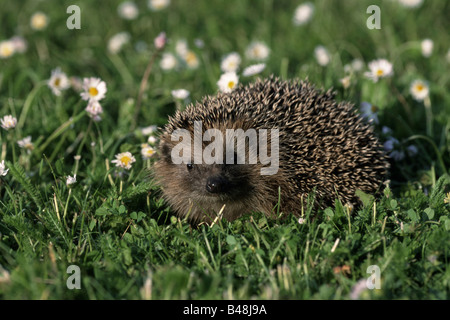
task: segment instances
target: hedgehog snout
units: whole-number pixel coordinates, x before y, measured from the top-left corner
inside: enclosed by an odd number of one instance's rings
[[[226,192],[229,188],[230,186],[230,182],[225,178],[221,176],[212,176],[207,179],[205,187],[208,192],[213,194],[222,193]]]

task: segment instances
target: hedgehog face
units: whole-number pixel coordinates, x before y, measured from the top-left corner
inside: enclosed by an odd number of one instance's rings
[[[254,187],[251,183],[251,176],[260,169],[254,169],[255,165],[247,164],[237,164],[237,154],[233,164],[209,164],[185,163],[175,164],[171,156],[174,144],[166,140],[160,146],[161,156],[155,167],[155,172],[163,188],[165,199],[178,214],[182,216],[189,215],[190,221],[212,221],[225,204],[223,215],[226,219],[231,220],[249,211],[249,207],[253,206]]]
[[[236,201],[243,197],[247,197],[250,189],[246,175],[247,168],[243,165],[231,164],[214,164],[210,165],[204,164],[189,164],[185,165],[176,165],[181,183],[194,200],[201,201],[205,198],[209,199],[208,201],[215,201],[219,202]]]

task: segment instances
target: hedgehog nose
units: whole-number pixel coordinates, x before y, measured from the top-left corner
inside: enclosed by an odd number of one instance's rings
[[[228,187],[228,181],[225,179],[221,177],[211,177],[207,179],[206,186],[206,190],[211,193],[218,193],[226,191]]]

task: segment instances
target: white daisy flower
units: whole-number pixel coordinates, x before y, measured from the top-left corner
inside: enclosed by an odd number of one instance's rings
[[[5,41],[0,41],[0,59],[8,58],[12,56],[15,52],[15,47],[13,41],[9,40],[3,40]]]
[[[270,54],[270,50],[268,46],[262,42],[258,41],[253,41],[247,48],[245,53],[246,57],[252,60],[266,60]]]
[[[32,142],[31,141],[32,137],[30,136],[28,136],[18,141],[17,142],[20,148],[26,149],[29,154],[34,148],[34,146]]]
[[[367,102],[362,102],[360,108],[361,113],[363,117],[364,118],[368,120],[370,122],[374,122],[372,123],[378,124],[379,122],[377,114],[378,108],[375,106]]]
[[[410,87],[410,92],[414,99],[418,101],[423,101],[429,94],[429,88],[426,82],[425,82],[421,80],[417,80],[413,81]]]
[[[298,26],[303,25],[310,21],[313,15],[314,11],[314,6],[315,5],[310,2],[306,2],[298,6],[295,10],[293,20],[294,25]]]
[[[182,57],[189,69],[196,69],[199,65],[199,60],[197,56],[193,51],[189,50],[188,51],[183,57]]]
[[[423,0],[398,0],[399,3],[405,7],[410,8],[414,8],[420,6],[422,4]]]
[[[319,65],[324,66],[328,65],[331,60],[331,57],[327,49],[323,46],[317,46],[314,50],[315,57]]]
[[[116,159],[111,161],[111,162],[116,164],[117,167],[120,167],[128,170],[131,169],[131,164],[135,162],[136,160],[134,156],[129,152],[125,152],[117,154],[115,156]]]
[[[339,80],[342,85],[344,89],[348,89],[350,87],[351,83],[351,78],[350,76],[346,76],[344,77]]]
[[[6,169],[6,166],[3,159],[0,163],[0,176],[6,176],[7,172],[8,174],[9,169]]]
[[[0,119],[1,123],[1,127],[6,130],[12,129],[15,128],[15,127],[17,123],[17,119],[11,115],[7,115]]]
[[[349,73],[351,73],[358,72],[362,70],[364,66],[364,62],[360,59],[357,58],[353,59],[351,63],[344,66],[344,72]]]
[[[157,142],[157,138],[154,136],[149,136],[147,142],[151,145],[155,145]]]
[[[171,91],[172,96],[174,99],[178,99],[183,100],[188,98],[190,94],[190,92],[188,90],[184,89],[176,89]]]
[[[147,159],[151,158],[155,153],[155,151],[150,145],[146,144],[142,144],[141,147],[141,154],[142,158],[146,160]]]
[[[85,110],[91,118],[92,118],[96,121],[97,121],[101,120],[100,115],[101,114],[103,113],[103,110],[99,102],[95,100],[90,100]]]
[[[302,224],[306,223],[306,219],[300,217],[298,220],[299,225],[300,224]]]
[[[132,20],[136,19],[139,13],[138,7],[137,6],[134,2],[130,1],[126,1],[124,2],[123,2],[119,5],[117,10],[120,17],[127,20]]]
[[[427,58],[431,56],[433,49],[434,44],[432,40],[430,39],[424,39],[421,43],[421,51],[423,56]]]
[[[160,32],[157,37],[154,39],[154,43],[155,47],[159,50],[163,49],[166,43],[167,43],[167,39],[166,34],[165,32]]]
[[[150,135],[157,131],[157,125],[151,125],[147,127],[141,129],[141,133],[144,135]]]
[[[163,53],[162,57],[161,58],[160,65],[161,69],[166,70],[166,71],[174,69],[177,66],[178,62],[175,56],[171,53]]]
[[[55,68],[57,69],[52,70],[50,79],[47,82],[48,87],[52,90],[53,94],[57,96],[60,96],[62,91],[67,89],[69,88],[71,84],[69,79],[66,74],[62,72],[60,68]]]
[[[232,92],[237,86],[239,82],[239,78],[235,72],[229,72],[222,74],[217,84],[219,88],[219,90],[223,92],[228,93]]]
[[[30,20],[30,24],[32,28],[33,29],[39,31],[37,30],[42,30],[46,28],[48,24],[48,16],[41,12],[37,12],[33,14]]]
[[[122,48],[125,44],[129,42],[130,38],[130,37],[129,33],[125,32],[121,32],[116,34],[109,39],[107,47],[109,52],[113,54],[117,54]]]
[[[385,59],[378,59],[370,62],[369,62],[368,66],[370,70],[369,72],[365,72],[364,74],[367,78],[371,79],[375,82],[377,82],[380,78],[389,77],[393,75],[393,67],[391,63]]]
[[[178,39],[175,45],[175,51],[178,56],[182,57],[186,55],[189,49],[188,46],[187,41],[184,39],[180,39],[179,41]]]
[[[66,181],[66,185],[68,186],[73,184],[76,183],[76,175],[75,173],[73,177],[69,175],[68,177],[67,175]]]
[[[164,9],[168,6],[170,5],[170,0],[149,0],[148,3],[148,7],[153,11],[158,11]]]
[[[98,101],[104,98],[107,91],[106,84],[106,83],[99,78],[89,77],[91,78],[84,78],[83,81],[83,90],[85,91],[80,94],[83,100],[93,100]]]
[[[221,65],[221,70],[224,72],[236,72],[238,69],[241,62],[241,58],[239,54],[236,52],[232,52],[224,57],[222,60]]]
[[[28,47],[27,41],[22,37],[20,36],[13,36],[10,40],[13,44],[14,48],[14,52],[22,53],[26,52],[26,51]]]
[[[266,65],[265,63],[260,63],[258,64],[254,64],[247,67],[243,70],[242,75],[245,77],[252,76],[260,73],[265,69]]]

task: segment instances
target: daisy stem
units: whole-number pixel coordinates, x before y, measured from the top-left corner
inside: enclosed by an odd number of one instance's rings
[[[424,100],[424,103],[426,115],[426,125],[427,135],[430,137],[432,137],[433,129],[433,116],[431,106],[431,101],[428,95]]]
[[[137,119],[139,115],[142,101],[142,97],[147,85],[148,79],[151,73],[152,67],[158,55],[160,50],[156,50],[151,57],[145,71],[141,81],[136,104],[135,111],[132,121],[131,130],[134,130],[137,124]]]

